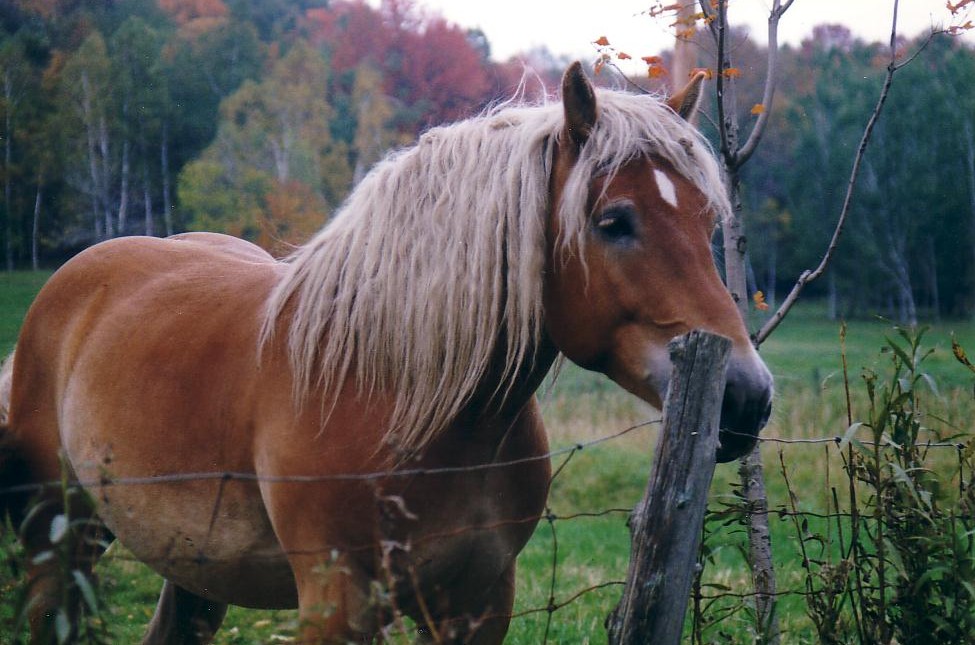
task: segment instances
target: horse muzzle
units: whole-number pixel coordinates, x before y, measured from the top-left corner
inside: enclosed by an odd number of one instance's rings
[[[718,463],[728,462],[748,454],[753,448],[758,440],[759,432],[765,427],[771,414],[773,393],[772,378],[768,370],[756,356],[753,360],[739,361],[734,360],[729,364],[719,424],[719,445],[716,456]]]

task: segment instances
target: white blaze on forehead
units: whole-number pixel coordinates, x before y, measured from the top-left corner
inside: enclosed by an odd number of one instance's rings
[[[675,185],[666,173],[658,169],[654,169],[654,176],[661,196],[668,204],[677,209],[678,203]]]

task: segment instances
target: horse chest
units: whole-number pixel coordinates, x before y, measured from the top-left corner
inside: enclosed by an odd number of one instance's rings
[[[461,576],[475,584],[491,584],[510,566],[531,535],[544,505],[546,489],[538,484],[547,481],[549,471],[547,461],[511,467],[500,467],[473,475],[427,475],[406,490],[401,502],[397,499],[393,512],[402,531],[399,541],[393,541],[394,549],[399,552],[394,561],[399,569],[410,568],[409,575],[418,577],[422,584],[435,588],[444,582]]]

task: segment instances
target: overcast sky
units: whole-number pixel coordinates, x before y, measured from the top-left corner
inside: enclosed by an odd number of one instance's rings
[[[505,60],[515,54],[543,45],[554,53],[586,59],[595,55],[591,41],[605,35],[613,45],[635,57],[657,54],[672,45],[673,33],[668,31],[666,21],[642,15],[655,1],[648,0],[418,0],[419,4],[440,13],[450,21],[465,27],[479,27],[487,34],[495,60]],[[797,44],[809,35],[814,26],[823,23],[842,23],[865,40],[889,40],[892,0],[797,0],[780,22],[780,42]],[[900,0],[898,31],[908,36],[914,36],[953,20],[944,0]],[[755,39],[764,43],[766,39],[767,21],[771,0],[733,0],[729,5],[729,20],[734,24],[747,26]],[[975,21],[975,11],[968,9],[966,18]],[[975,43],[975,34],[968,33],[966,40]]]

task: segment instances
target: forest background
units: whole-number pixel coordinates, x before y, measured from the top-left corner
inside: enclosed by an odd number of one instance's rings
[[[0,5],[0,265],[7,269],[53,267],[92,243],[127,234],[165,235],[186,230],[220,231],[247,238],[280,255],[322,226],[373,163],[434,125],[471,115],[520,93],[536,101],[555,88],[567,62],[541,48],[501,63],[492,60],[490,43],[482,31],[462,29],[406,0],[384,0],[378,7],[356,0],[5,0]],[[932,40],[922,55],[900,73],[870,147],[848,228],[828,273],[806,293],[823,299],[828,317],[880,314],[901,322],[975,315],[975,50],[946,35]],[[823,24],[802,44],[780,50],[780,81],[765,140],[743,172],[749,256],[749,286],[771,304],[824,249],[835,224],[854,151],[883,79],[889,46],[859,40],[845,27]],[[732,35],[739,105],[746,109],[760,102],[766,53],[746,32]],[[631,80],[654,92],[684,82],[666,75],[669,52],[631,52],[662,55],[651,77]],[[625,88],[629,82],[605,67],[595,78],[604,84]],[[918,45],[904,40],[905,55]]]

